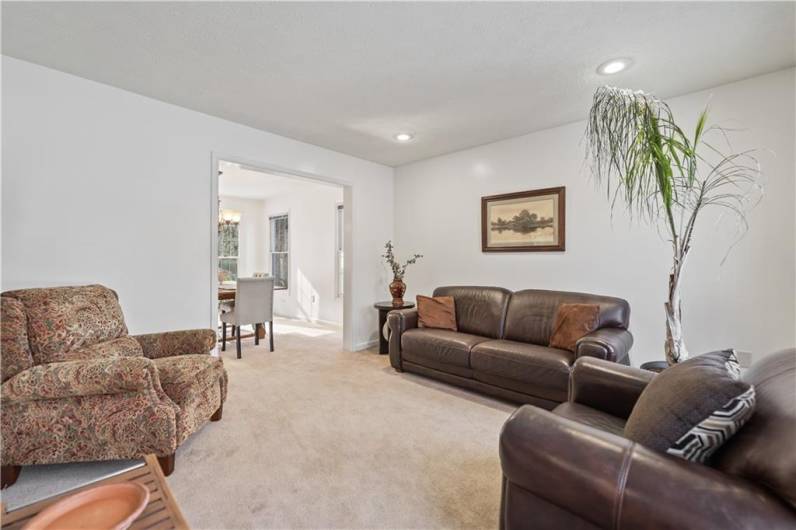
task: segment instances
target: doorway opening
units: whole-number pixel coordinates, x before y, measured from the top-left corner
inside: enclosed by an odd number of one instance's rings
[[[273,339],[275,351],[279,349],[281,336],[290,345],[291,338],[334,340],[345,349],[351,349],[350,294],[351,218],[351,187],[346,183],[320,177],[294,173],[236,160],[230,157],[214,157],[212,232],[211,322],[219,329],[219,344],[226,343],[226,350],[234,353],[240,341],[243,349],[254,347],[268,349]],[[243,322],[245,312],[250,300],[255,300],[255,308],[272,305],[271,322]],[[269,286],[253,298],[253,285]],[[258,312],[257,321],[265,318]],[[271,326],[274,334],[267,338]]]

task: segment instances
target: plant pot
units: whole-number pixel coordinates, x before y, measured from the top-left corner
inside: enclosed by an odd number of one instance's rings
[[[669,366],[668,362],[664,361],[649,361],[651,362],[646,362],[641,365],[640,368],[643,369],[659,373],[665,370]]]
[[[406,290],[406,285],[401,279],[395,278],[389,285],[389,290],[392,297],[392,302],[393,306],[399,307],[403,305],[403,296]]]

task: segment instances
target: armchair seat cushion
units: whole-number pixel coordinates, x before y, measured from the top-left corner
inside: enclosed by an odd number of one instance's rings
[[[567,400],[570,369],[575,357],[573,353],[569,351],[507,340],[492,340],[478,343],[472,350],[470,362],[477,379],[483,378],[487,382],[513,390],[560,402]]]
[[[571,402],[566,402],[557,406],[552,412],[556,415],[593,427],[599,430],[620,436],[623,435],[626,420],[588,406],[583,405]]]
[[[407,361],[436,369],[439,365],[458,368],[459,375],[468,376],[470,368],[470,352],[474,346],[490,339],[483,337],[449,330],[426,328],[415,328],[404,331],[401,338],[402,356]]]
[[[218,385],[224,374],[223,361],[219,358],[204,354],[197,354],[158,358],[153,360],[158,372],[161,386],[166,395],[179,405],[184,402],[189,394],[198,391],[203,391],[212,386]]]

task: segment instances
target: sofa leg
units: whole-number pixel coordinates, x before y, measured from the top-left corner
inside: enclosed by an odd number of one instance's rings
[[[215,422],[222,420],[223,404],[221,404],[217,410],[213,414],[210,418],[210,421]]]
[[[1,487],[0,489],[4,489],[14,484],[18,478],[21,471],[21,466],[11,465],[1,465],[0,476]]]
[[[165,476],[171,475],[174,470],[175,464],[175,453],[164,456],[158,456],[157,458],[164,475]]]

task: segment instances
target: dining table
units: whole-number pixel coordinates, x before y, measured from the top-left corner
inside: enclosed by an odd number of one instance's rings
[[[232,287],[225,287],[219,286],[218,291],[218,301],[234,301],[236,296],[236,289]],[[265,326],[259,326],[258,332],[260,339],[265,338]],[[240,339],[254,337],[254,332],[242,334]],[[226,338],[227,342],[235,340],[235,336],[232,335]]]
[[[224,287],[218,287],[218,301],[224,301],[235,300],[236,292],[236,288]]]

